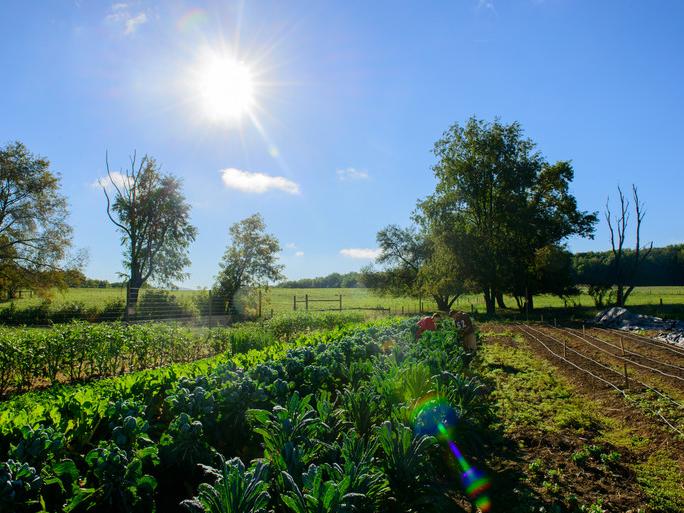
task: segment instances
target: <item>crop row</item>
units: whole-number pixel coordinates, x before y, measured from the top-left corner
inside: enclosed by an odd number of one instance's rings
[[[489,402],[476,378],[468,377],[467,360],[451,327],[424,334],[416,343],[411,319],[314,333],[237,356],[244,367],[239,367],[228,356],[126,376],[83,387],[28,394],[0,407],[0,490],[0,510],[25,512],[40,511],[181,511],[232,512],[459,511],[455,504],[454,471],[437,439],[434,419],[442,419],[466,449],[481,423],[488,421]],[[416,409],[428,396],[443,410]]]
[[[320,314],[316,315],[284,315],[259,323],[247,323],[227,328],[192,328],[163,323],[132,324],[112,323],[92,324],[77,321],[48,328],[0,328],[0,395],[9,391],[21,391],[40,385],[79,381],[84,379],[119,375],[128,372],[158,367],[174,363],[192,361],[228,351],[235,354],[269,345],[278,339],[286,339],[307,330],[330,328],[341,323],[361,321],[360,314]]]

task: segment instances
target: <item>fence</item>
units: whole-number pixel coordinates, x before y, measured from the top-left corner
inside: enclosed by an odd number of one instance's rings
[[[129,295],[125,287],[107,288],[77,288],[54,292],[49,299],[31,295],[26,291],[18,298],[0,304],[0,324],[41,326],[78,320],[91,322],[114,321],[142,322],[155,320],[210,325],[230,323],[235,317],[250,318],[268,318],[280,313],[299,311],[361,311],[373,315],[418,315],[436,310],[436,304],[429,299],[384,297],[376,296],[366,289],[308,290],[293,295],[293,289],[270,288],[243,290],[230,306],[214,296],[210,290],[167,290],[144,287]],[[478,298],[462,298],[453,307],[472,311]]]

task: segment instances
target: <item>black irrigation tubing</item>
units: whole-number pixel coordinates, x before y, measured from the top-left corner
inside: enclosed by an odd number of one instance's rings
[[[608,329],[600,327],[596,327],[596,329],[616,335],[622,335],[629,339],[649,344],[654,346],[671,352],[680,356],[684,357],[684,349],[670,343],[654,340],[648,337],[637,335],[625,330]]]
[[[565,344],[565,349],[590,362],[611,372],[623,377],[623,374],[609,366],[608,366],[597,361],[566,345]],[[546,337],[552,339],[556,343],[563,345],[563,342],[550,335],[528,325],[523,325],[528,329],[536,332]]]
[[[628,396],[623,390],[611,382],[572,362],[566,358],[554,352],[540,339],[533,334],[526,331],[525,328],[534,329],[528,326],[518,323],[520,328],[523,333],[533,338],[538,342],[550,353],[566,363],[579,370],[610,386],[621,394],[626,400],[636,404],[637,401]],[[684,433],[667,420],[660,412],[651,409],[651,413],[654,413],[672,429],[680,435],[684,436]],[[554,338],[541,332],[539,332],[558,343],[561,343]],[[576,351],[572,351],[578,354]],[[593,362],[590,358],[589,360]],[[599,365],[603,367],[600,363]]]
[[[680,408],[684,409],[684,405],[676,401],[667,395],[654,388],[647,384],[630,376],[630,380],[652,391],[658,395],[668,400]],[[614,355],[606,350],[596,346],[590,342],[585,340],[586,343],[618,359],[622,360],[622,356]],[[583,357],[603,367],[608,369],[617,374],[622,375],[621,373],[596,361],[591,358],[581,355]],[[530,327],[530,328],[543,334],[561,344],[563,343],[552,336]],[[578,354],[577,351],[572,351]],[[643,365],[636,364],[643,367]],[[630,360],[626,360],[632,362]]]
[[[570,361],[566,358],[558,354],[553,351],[540,339],[533,333],[528,332],[527,330],[532,328],[519,323],[519,328],[524,334],[533,338],[543,346],[549,352],[553,355],[562,360],[581,371],[582,371],[590,375],[596,379],[608,385],[613,388],[617,391],[624,395],[626,395],[623,390],[611,382],[597,375],[586,369],[585,369]],[[559,341],[553,340],[557,343]]]
[[[625,354],[630,354],[641,358],[647,360],[656,364],[665,366],[673,368],[684,372],[684,367],[664,362],[658,360],[642,354],[641,353],[625,349]],[[608,341],[592,335],[588,334],[584,334],[583,336],[590,338],[599,342],[610,346],[617,349],[621,349],[621,347],[614,344]],[[580,330],[576,329],[568,328],[567,331],[574,333],[580,333]],[[678,378],[679,379],[684,380],[684,378]]]
[[[583,341],[587,344],[619,360],[630,363],[634,365],[662,375],[671,378],[684,381],[684,378],[682,377],[667,373],[658,369],[640,363],[609,351],[594,344],[586,338],[577,334],[570,330],[556,330],[561,332],[569,334]],[[593,338],[601,343],[604,343],[612,347],[620,348],[599,339]],[[649,359],[637,353],[631,353],[644,358]],[[654,360],[650,360],[659,364],[661,363]]]

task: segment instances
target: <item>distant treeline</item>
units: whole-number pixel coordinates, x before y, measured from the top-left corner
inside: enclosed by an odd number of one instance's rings
[[[680,244],[658,248],[654,248],[649,256],[641,265],[635,278],[637,286],[684,286],[684,244]],[[601,252],[586,252],[574,254],[572,259],[575,281],[579,285],[599,284],[606,279],[611,271],[613,256],[611,250]],[[276,287],[285,288],[357,288],[365,286],[360,272],[351,272],[343,274],[334,272],[326,276],[280,282]],[[79,273],[72,273],[68,286],[86,288],[102,288],[125,287],[125,283],[94,279],[88,278]],[[624,257],[628,262],[634,258],[634,250],[626,250]]]
[[[352,288],[363,287],[364,285],[361,279],[361,274],[357,272],[345,273],[347,274],[333,273],[323,277],[307,278],[282,282],[277,285],[277,287],[284,288]]]
[[[637,286],[684,286],[684,243],[660,248],[654,248],[649,256],[641,265],[635,278]],[[575,282],[580,285],[600,284],[609,277],[612,268],[613,256],[611,250],[601,252],[586,252],[574,254],[572,259]],[[282,282],[275,286],[282,288],[356,288],[365,286],[360,272],[351,272],[346,274],[334,273],[321,277],[307,278]],[[634,257],[634,250],[626,250],[624,257],[628,264]]]
[[[634,279],[634,286],[679,286],[684,285],[684,243],[660,248],[654,248],[648,257],[639,267]],[[573,265],[576,283],[582,285],[590,285],[601,284],[610,278],[613,262],[613,255],[611,251],[595,252],[578,253],[573,255]],[[627,266],[634,263],[634,250],[626,250],[623,257]]]

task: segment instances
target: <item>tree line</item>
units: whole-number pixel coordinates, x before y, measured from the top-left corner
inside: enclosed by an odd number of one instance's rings
[[[436,161],[432,168],[437,183],[433,193],[419,200],[412,216],[413,225],[406,227],[391,225],[377,232],[377,241],[381,254],[374,264],[363,269],[363,282],[380,294],[432,298],[440,310],[449,310],[460,294],[482,292],[488,315],[507,306],[503,297],[512,296],[520,310],[533,310],[535,294],[550,294],[567,297],[580,293],[577,285],[586,284],[599,306],[608,298],[623,307],[645,269],[659,266],[645,263],[653,260],[652,245],[643,246],[640,236],[645,211],[636,187],[632,187],[631,201],[619,186],[617,210],[607,201],[604,214],[610,233],[611,251],[599,257],[572,256],[565,245],[571,236],[593,239],[600,213],[580,210],[570,188],[575,173],[570,161],[548,162],[518,123],[506,124],[497,119],[489,122],[472,117],[463,124],[453,124],[435,144],[433,150]],[[634,229],[636,244],[633,250],[626,248],[627,233]]]
[[[357,272],[351,272],[342,274],[334,272],[330,274],[322,277],[309,278],[305,278],[294,280],[283,281],[276,285],[278,288],[356,288],[366,286],[363,282],[361,273]]]

